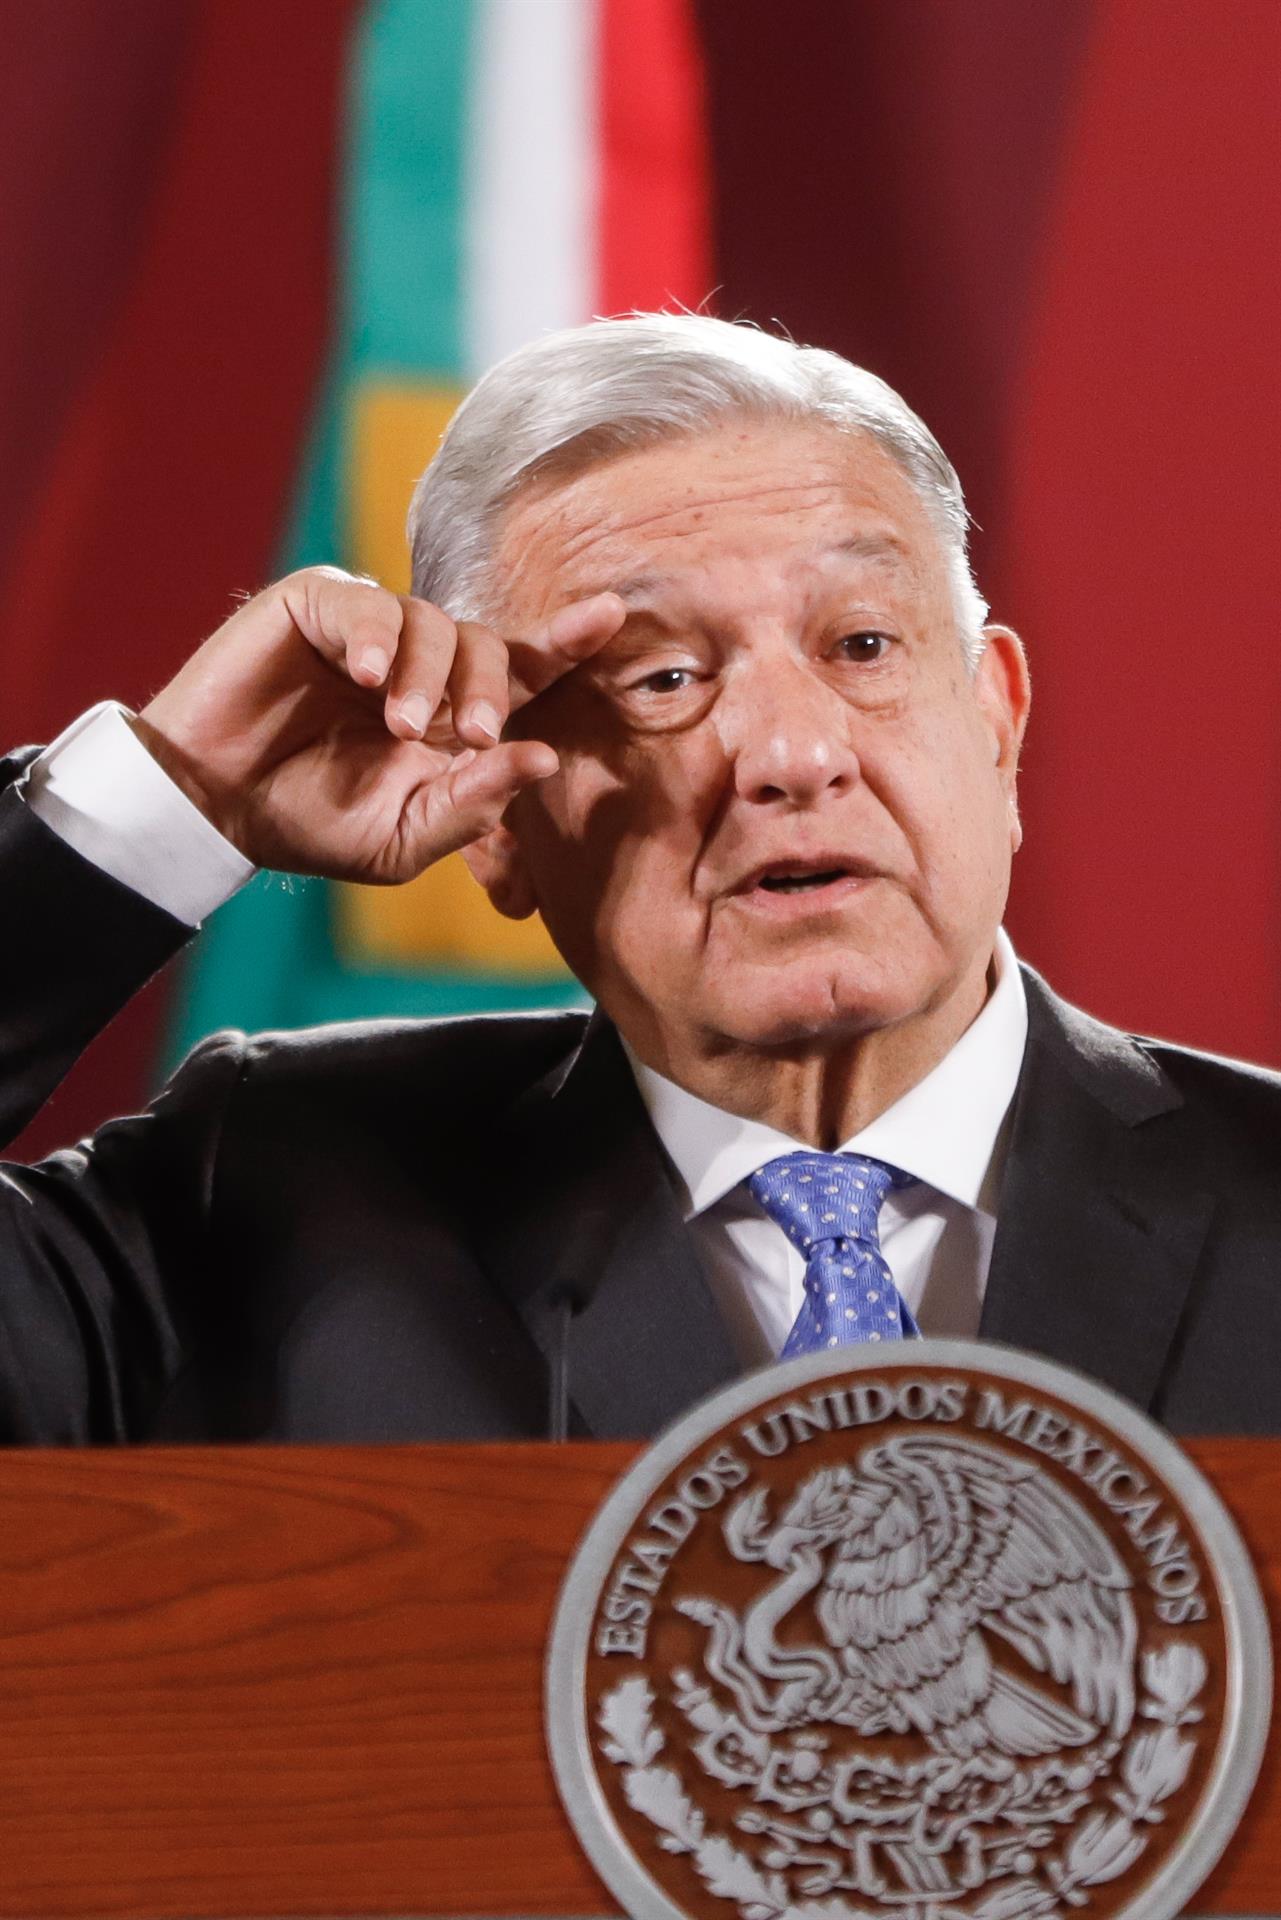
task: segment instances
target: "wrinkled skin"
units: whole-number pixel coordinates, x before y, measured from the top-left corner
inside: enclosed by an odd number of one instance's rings
[[[1022,650],[1009,630],[990,626],[976,671],[965,665],[943,548],[926,508],[896,463],[869,437],[826,429],[738,423],[615,459],[519,496],[502,527],[496,555],[496,628],[529,631],[584,597],[614,590],[629,609],[623,626],[595,654],[527,706],[510,731],[551,744],[559,770],[517,797],[500,825],[467,850],[472,867],[501,909],[516,916],[539,908],[560,950],[644,1060],[708,1100],[819,1145],[836,1145],[914,1084],[948,1051],[982,1006],[1019,835],[1015,777],[1029,694]],[[787,870],[838,877],[797,892],[776,885]]]

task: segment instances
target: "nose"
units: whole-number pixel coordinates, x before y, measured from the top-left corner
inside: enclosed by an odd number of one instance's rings
[[[737,797],[756,803],[809,807],[828,794],[846,791],[860,779],[859,759],[853,743],[850,706],[804,662],[792,657],[754,665],[754,670],[744,672],[731,700],[718,703],[723,744],[732,761]]]

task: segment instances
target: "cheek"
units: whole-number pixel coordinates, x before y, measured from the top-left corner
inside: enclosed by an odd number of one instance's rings
[[[548,783],[548,801],[565,833],[602,858],[646,859],[652,843],[678,844],[697,851],[714,816],[720,789],[717,774],[719,755],[691,734],[658,738],[636,735],[620,742],[607,758],[575,756],[563,760],[561,773]]]
[[[561,770],[537,789],[538,801],[561,841],[583,847],[600,836],[604,820],[617,808],[623,785],[616,772],[600,760],[576,754],[562,755]]]
[[[887,802],[913,847],[917,867],[927,880],[940,883],[972,881],[991,864],[994,850],[1007,841],[1005,793],[983,735],[977,727],[940,726],[923,729],[909,745],[905,742],[887,773]]]
[[[707,911],[697,897],[697,877],[717,809],[716,758],[691,736],[632,739],[607,769],[569,764],[552,783],[561,790],[548,798],[569,844],[556,884],[566,899],[566,908],[584,928],[589,924],[598,967],[612,965],[651,990],[679,964],[679,955],[702,949]]]
[[[939,865],[956,890],[965,896],[965,905],[976,906],[985,903],[989,891],[1007,869],[1010,850],[1006,796],[990,760],[967,757],[956,764],[938,824]]]
[[[632,944],[651,928],[656,934],[689,890],[702,839],[693,783],[684,776],[678,760],[645,747],[629,748],[606,759],[574,752],[563,756],[560,772],[517,801],[507,818],[518,834],[546,914],[561,923],[595,928]]]

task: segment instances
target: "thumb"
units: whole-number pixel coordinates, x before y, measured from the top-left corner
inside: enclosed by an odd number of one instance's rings
[[[556,773],[559,763],[553,748],[540,741],[508,742],[478,753],[471,748],[456,756],[446,772],[416,792],[403,822],[406,855],[413,874],[421,871],[433,861],[474,842],[492,830],[519,793]]]

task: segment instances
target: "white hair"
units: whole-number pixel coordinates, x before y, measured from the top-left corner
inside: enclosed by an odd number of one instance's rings
[[[871,435],[899,464],[930,514],[947,556],[959,634],[971,670],[980,655],[987,608],[973,577],[968,555],[969,519],[959,478],[931,431],[883,380],[830,351],[800,346],[747,325],[690,313],[659,313],[600,320],[549,335],[517,350],[488,371],[458,408],[413,495],[408,520],[414,590],[459,620],[493,617],[490,565],[503,513],[524,487],[540,477],[571,476],[616,454],[707,430],[734,416],[791,424],[814,423]]]

